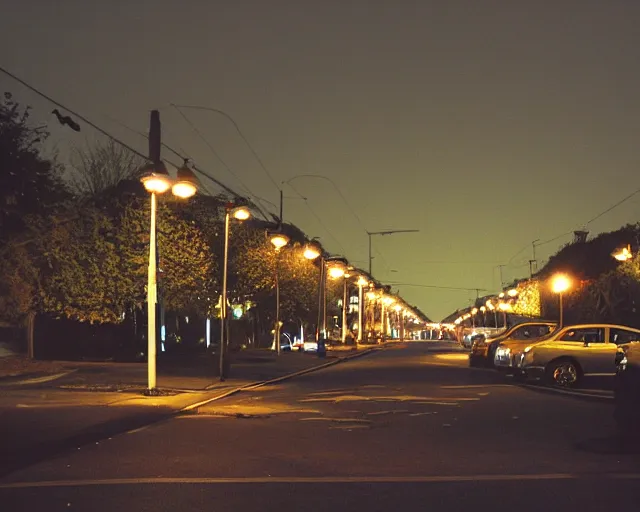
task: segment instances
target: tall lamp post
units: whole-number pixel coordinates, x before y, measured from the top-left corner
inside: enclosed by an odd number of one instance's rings
[[[270,240],[276,251],[275,272],[276,298],[276,315],[274,333],[274,339],[277,355],[281,354],[280,331],[281,326],[280,317],[280,297],[279,274],[280,250],[289,243],[289,237],[282,233],[278,232],[271,234]]]
[[[570,288],[571,284],[571,280],[567,275],[563,274],[556,274],[552,279],[552,291],[559,295],[559,328],[563,326],[563,296],[566,291]]]
[[[151,196],[150,207],[150,239],[147,292],[148,328],[148,352],[147,356],[148,362],[148,392],[154,390],[157,384],[156,365],[156,314],[157,292],[157,254],[156,225],[157,195],[165,193],[170,189],[173,195],[180,198],[190,198],[197,192],[198,181],[193,172],[185,164],[179,169],[175,181],[170,177],[165,166],[159,158],[158,151],[157,159],[143,168],[140,180]]]
[[[226,377],[225,366],[225,354],[228,348],[228,343],[225,337],[225,330],[227,318],[227,289],[229,232],[230,218],[232,217],[237,220],[242,221],[247,220],[250,216],[250,211],[245,206],[235,206],[230,203],[226,205],[225,222],[225,230],[223,266],[223,274],[221,300],[220,319],[220,334],[219,363],[220,381],[224,381]]]
[[[358,288],[358,333],[356,347],[363,342],[363,317],[364,287],[368,285],[367,279],[360,275],[357,282]]]

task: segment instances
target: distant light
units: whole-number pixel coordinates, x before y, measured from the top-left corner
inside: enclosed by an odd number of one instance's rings
[[[314,245],[316,244],[307,244],[305,247],[304,252],[303,254],[305,258],[310,260],[314,260],[320,256],[320,250]]]
[[[512,289],[508,291],[508,295],[511,297],[516,297],[514,296],[518,295],[518,291],[516,289]]]
[[[328,272],[330,277],[334,279],[340,278],[340,277],[344,276],[345,271],[343,270],[345,269],[340,266],[334,266],[330,267]]]
[[[632,254],[629,246],[626,247],[621,249],[614,253],[613,252],[613,256],[616,260],[621,261],[626,261],[632,258]]]
[[[272,235],[270,240],[276,249],[276,250],[280,250],[283,247],[287,245],[289,241],[289,237],[281,233],[277,233]]]
[[[361,276],[358,278],[357,285],[363,287],[368,285],[368,281],[362,276]]]
[[[552,289],[554,293],[562,293],[566,291],[570,288],[571,284],[571,280],[567,275],[563,274],[556,274],[552,279]]]
[[[249,219],[251,216],[251,214],[248,208],[241,206],[235,208],[231,210],[230,215],[236,219],[242,221]]]

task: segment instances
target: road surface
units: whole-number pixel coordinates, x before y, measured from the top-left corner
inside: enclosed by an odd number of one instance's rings
[[[605,510],[614,506],[635,511],[634,491],[640,482],[640,457],[624,447],[613,437],[612,402],[551,393],[509,383],[495,371],[467,368],[466,354],[439,342],[413,342],[394,345],[361,358],[274,385],[249,390],[182,415],[87,445],[15,472],[0,480],[2,510],[182,511],[195,510],[249,511],[254,510],[339,510],[360,511],[391,510],[529,510]]]

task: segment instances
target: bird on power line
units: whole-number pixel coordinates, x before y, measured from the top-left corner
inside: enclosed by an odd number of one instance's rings
[[[69,116],[64,116],[57,110],[59,109],[54,109],[52,112],[57,118],[61,125],[67,125],[73,130],[77,132],[81,131],[80,125]]]

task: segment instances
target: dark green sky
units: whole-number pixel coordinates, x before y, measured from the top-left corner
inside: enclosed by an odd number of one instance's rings
[[[278,183],[299,174],[322,173],[336,182],[368,230],[419,228],[420,233],[374,239],[374,275],[385,281],[494,290],[499,286],[497,266],[525,248],[504,270],[505,280],[527,274],[533,239],[546,240],[578,228],[640,185],[638,177],[640,2],[615,0],[519,0],[225,1],[113,0],[109,2],[30,0],[0,0],[0,64],[146,152],[146,142],[113,120],[146,131],[149,109],[160,108],[166,142],[184,149],[198,163],[241,192],[245,183],[251,192],[276,204],[278,192],[224,117],[210,113],[187,113],[232,170],[232,177],[168,103],[206,105],[222,109],[234,117]],[[293,183],[322,222],[285,186],[285,218],[301,226],[310,236],[320,236],[326,247],[367,267],[367,239],[364,229],[327,181],[300,178]],[[476,293],[401,286],[401,294],[436,320],[467,303]],[[640,199],[635,197],[587,226],[593,234],[636,221]],[[35,120],[50,120],[50,105],[0,76],[0,88],[13,91],[19,101],[35,105]],[[86,129],[79,135],[54,127],[51,139],[62,151],[95,135]],[[546,259],[568,236],[538,248],[538,255]]]

